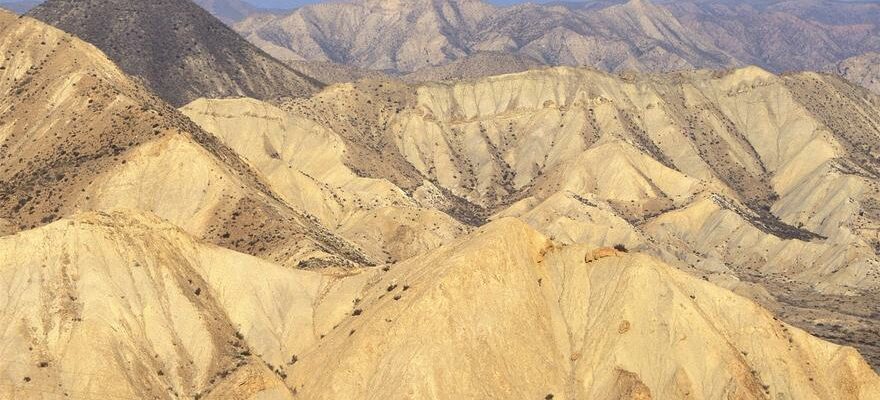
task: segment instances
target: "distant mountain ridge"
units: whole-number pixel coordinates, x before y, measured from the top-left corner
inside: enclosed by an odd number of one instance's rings
[[[146,1],[124,0],[48,0],[27,14],[76,35],[101,49],[127,73],[143,80],[147,86],[172,105],[179,106],[201,97],[219,98],[245,96],[269,100],[284,97],[308,95],[322,86],[319,82],[277,61],[246,41],[219,20],[189,0],[160,0]]]
[[[330,61],[371,69],[410,72],[426,67],[441,65],[480,51],[518,53],[552,65],[591,65],[607,70],[635,69],[660,70],[729,66],[737,63],[709,43],[692,37],[666,9],[642,0],[634,0],[624,3],[608,3],[603,6],[545,5],[525,4],[509,7],[497,7],[478,0],[366,0],[358,2],[323,3],[300,8],[285,16],[255,16],[235,25],[235,29],[248,39],[279,59],[292,60]]]
[[[758,65],[776,72],[799,70],[822,70],[844,59],[871,51],[880,51],[880,2],[845,2],[825,0],[799,0],[728,2],[717,0],[691,0],[670,2],[664,5],[688,29],[709,38],[711,42],[743,63]]]
[[[422,69],[444,66],[482,52],[508,53],[531,58],[545,65],[587,66],[613,72],[633,70],[649,72],[695,69],[717,69],[755,65],[776,73],[795,70],[832,70],[844,59],[880,50],[880,2],[843,2],[827,0],[778,0],[734,2],[715,0],[652,1],[648,0],[567,2],[500,7],[478,0],[364,0],[315,4],[297,9],[285,15],[256,15],[233,26],[246,38],[281,60],[330,61],[355,67],[407,74]],[[504,61],[484,59],[486,73],[505,69]]]

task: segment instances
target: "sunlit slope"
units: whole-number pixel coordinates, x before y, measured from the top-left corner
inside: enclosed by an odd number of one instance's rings
[[[626,398],[873,399],[880,393],[880,380],[854,349],[826,343],[780,321],[753,302],[645,256],[586,246],[558,246],[517,219],[502,219],[456,241],[388,269],[296,271],[198,241],[176,227],[151,216],[121,210],[108,213],[87,213],[0,239],[0,282],[6,287],[0,300],[0,319],[4,324],[0,387],[5,397],[45,396],[192,398],[362,398],[380,395],[391,398],[556,398],[615,396]]]
[[[320,346],[299,357],[285,380],[305,398],[357,398],[375,396],[391,398],[546,398],[664,398],[675,399],[698,398],[872,398],[878,396],[878,377],[854,350],[825,343],[781,322],[757,304],[644,256],[600,252],[608,258],[594,259],[594,248],[584,246],[558,247],[520,221],[505,219],[488,225],[460,241],[396,266],[365,292],[352,315],[321,342]]]
[[[344,287],[332,287],[333,278],[309,272],[293,270],[196,240],[180,229],[157,218],[123,211],[88,213],[0,239],[0,274],[4,293],[0,301],[0,320],[3,326],[0,371],[0,398],[53,398],[67,395],[77,398],[293,398],[270,364],[279,364],[315,342],[317,334],[310,333],[342,316],[331,305],[334,295],[348,305],[354,295]],[[330,298],[326,308],[313,309],[320,298]]]
[[[681,74],[618,77],[584,69],[558,68],[491,77],[470,82],[408,86],[386,81],[368,81],[333,86],[310,99],[288,102],[287,109],[339,135],[349,150],[345,163],[369,178],[384,178],[408,192],[419,191],[427,181],[449,200],[464,200],[467,205],[446,211],[464,221],[479,221],[497,213],[520,215],[533,207],[568,208],[551,202],[575,195],[599,204],[637,229],[650,224],[657,240],[665,240],[667,230],[653,221],[661,215],[714,199],[721,204],[716,212],[731,211],[736,224],[753,227],[754,235],[745,242],[763,241],[766,236],[787,243],[815,248],[797,259],[786,259],[784,265],[807,275],[820,268],[821,279],[837,270],[833,282],[846,286],[877,288],[876,232],[868,227],[874,226],[878,193],[875,154],[880,116],[875,99],[833,77],[814,74],[776,76],[754,67],[723,73],[696,72]],[[577,231],[535,221],[535,226],[554,236],[578,237]],[[711,245],[702,235],[679,251],[705,253]],[[736,256],[761,259],[764,248],[736,247]],[[715,260],[737,265],[734,259],[720,254]]]
[[[414,84],[371,80],[331,86],[311,98],[289,101],[283,108],[336,134],[345,143],[344,163],[361,177],[387,180],[407,193],[431,199],[428,204],[473,227],[502,216],[517,216],[563,243],[589,243],[600,247],[620,244],[655,255],[670,264],[749,294],[772,292],[781,298],[763,303],[809,331],[860,347],[875,364],[880,361],[874,301],[880,297],[880,261],[877,256],[880,189],[877,161],[880,113],[876,96],[831,75],[804,73],[778,76],[753,67],[722,72],[696,72],[650,75],[611,75],[587,69],[561,68],[537,70],[461,82]]]

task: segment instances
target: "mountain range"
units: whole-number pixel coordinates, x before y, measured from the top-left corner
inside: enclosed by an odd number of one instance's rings
[[[562,244],[590,243],[598,248],[618,244],[655,256],[712,281],[736,286],[768,306],[786,310],[787,318],[821,335],[854,337],[868,356],[877,355],[873,305],[878,292],[876,221],[875,144],[878,122],[877,98],[833,76],[810,73],[780,77],[753,67],[723,74],[695,73],[620,78],[591,70],[565,68],[532,71],[452,84],[405,84],[384,80],[334,86],[309,99],[291,100],[280,108],[247,100],[198,101],[182,109],[187,116],[253,163],[292,202],[364,249],[376,259],[394,263],[445,242],[474,226],[502,217],[518,217]],[[843,303],[816,305],[839,328],[829,329],[810,304],[828,295]],[[370,227],[378,217],[382,228]]]
[[[0,12],[0,327],[0,398],[315,399],[401,398],[626,399],[877,399],[880,394],[880,99],[872,92],[874,3],[841,3],[835,14],[825,14],[831,1],[744,2],[736,6],[706,0],[657,4],[641,1],[496,7],[476,0],[374,0],[306,6],[287,15],[255,14],[234,25],[253,45],[218,18],[188,0],[49,0],[22,17]],[[778,45],[731,50],[726,33],[748,28],[751,40],[779,40],[792,34],[756,25],[786,19],[787,28],[825,32],[816,54],[791,52],[816,40],[803,36]],[[786,63],[810,65],[814,71],[784,72]]]
[[[245,37],[279,59],[325,60],[365,68],[398,72],[411,72],[424,67],[440,65],[479,51],[517,52],[551,65],[590,65],[609,70],[630,68],[679,69],[695,66],[719,66],[731,64],[731,60],[711,44],[692,39],[665,9],[640,0],[600,7],[549,6],[529,4],[500,8],[475,0],[423,0],[407,1],[367,0],[360,2],[325,3],[300,8],[288,15],[256,16],[236,24],[235,28]]]
[[[575,3],[527,4],[499,7],[477,0],[419,0],[411,1],[365,0],[360,1],[325,3],[302,7],[288,14],[255,15],[234,25],[235,29],[250,41],[281,60],[325,61],[401,74],[444,65],[480,52],[489,51],[518,54],[548,65],[588,66],[611,72],[631,71],[660,72],[698,68],[714,69],[756,65],[773,72],[805,70],[835,70],[838,63],[849,58],[880,50],[879,28],[880,4],[872,2],[841,2],[830,0],[800,0],[733,2],[718,0],[693,0],[653,3],[648,0],[598,1]],[[486,63],[486,77],[499,68],[493,63]]]

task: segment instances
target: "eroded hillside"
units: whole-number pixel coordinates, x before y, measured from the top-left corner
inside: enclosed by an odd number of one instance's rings
[[[878,187],[876,159],[880,120],[876,98],[836,77],[812,73],[777,76],[753,67],[721,73],[704,72],[613,76],[586,69],[557,68],[448,84],[407,85],[389,81],[367,81],[333,86],[309,99],[294,100],[285,105],[288,112],[333,134],[344,147],[341,161],[358,176],[390,182],[411,199],[431,199],[418,204],[437,209],[470,226],[503,216],[519,217],[563,243],[621,244],[654,254],[672,264],[722,284],[737,287],[814,332],[860,346],[870,358],[876,355],[878,275]],[[306,135],[305,131],[294,127],[287,135]]]
[[[535,54],[538,48],[573,49],[592,40],[639,37],[638,45],[608,40],[614,57],[588,53],[608,69],[689,67],[705,56],[722,66],[731,61],[697,36],[666,47],[663,42],[688,32],[672,15],[645,1],[495,8],[474,0],[368,1],[334,14],[335,4],[305,9],[298,17],[318,27],[321,18],[360,23],[338,32],[377,45],[382,54],[351,53],[344,58],[394,69],[420,69],[406,81],[330,63],[302,63],[335,80],[360,79],[275,103],[246,98],[199,99],[175,110],[95,47],[38,20],[0,13],[0,288],[0,398],[315,399],[381,398],[876,399],[880,388],[880,307],[880,98],[835,76],[817,73],[775,75],[759,68],[653,74],[610,74],[587,68],[529,68],[557,57],[581,57],[568,51]],[[70,23],[96,7],[108,21],[130,2],[51,2],[40,10]],[[138,3],[129,15],[151,22],[179,6],[186,12],[162,22],[175,25],[200,12],[189,3]],[[178,86],[179,101],[248,94]],[[475,37],[491,49],[517,42],[519,55],[483,52],[467,57]],[[410,42],[386,42],[396,31],[381,26],[389,22],[398,30],[421,28]],[[116,18],[110,31],[139,32],[136,22]],[[186,29],[230,33],[204,18]],[[184,34],[146,42],[179,44],[202,40]],[[278,93],[297,95],[257,64]],[[226,87],[209,69],[198,69],[197,76]],[[799,17],[822,19],[809,7]],[[575,21],[593,30],[574,32]],[[416,83],[440,77],[456,81]]]
[[[321,263],[371,263],[355,246],[331,234],[310,217],[281,200],[240,156],[122,73],[99,50],[63,32],[32,19],[5,13],[0,14],[0,50],[5,56],[0,72],[0,200],[0,216],[18,229],[27,229],[42,225],[79,211],[123,207],[152,211],[196,235],[229,247],[291,265],[312,260]]]
[[[333,131],[311,120],[288,113],[272,105],[251,99],[231,100],[199,100],[181,109],[183,113],[247,160],[265,179],[274,191],[287,202],[315,217],[316,221],[362,248],[372,259],[388,263],[400,261],[436,247],[468,231],[469,227],[442,212],[443,208],[431,202],[433,193],[413,196],[386,179],[365,177],[346,160],[350,152],[346,142]]]

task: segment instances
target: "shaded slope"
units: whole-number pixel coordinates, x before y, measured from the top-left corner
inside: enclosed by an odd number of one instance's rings
[[[275,60],[244,40],[220,21],[190,1],[167,0],[151,1],[113,0],[109,1],[87,0],[49,0],[29,12],[29,15],[75,35],[101,49],[128,74],[141,78],[150,89],[174,106],[183,105],[199,97],[213,97],[246,96],[267,99],[307,95],[321,85],[317,82]]]

